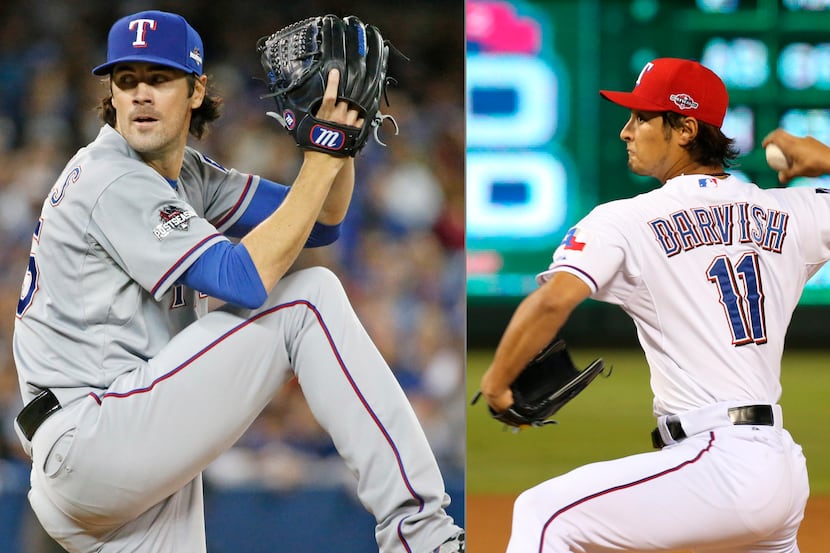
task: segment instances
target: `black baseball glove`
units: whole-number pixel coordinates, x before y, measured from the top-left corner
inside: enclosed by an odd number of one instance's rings
[[[376,27],[366,25],[353,15],[341,19],[333,15],[305,19],[292,24],[271,35],[259,39],[257,46],[269,90],[278,107],[278,111],[267,113],[278,120],[293,137],[299,147],[320,151],[340,157],[353,156],[362,149],[371,134],[382,144],[377,135],[378,129],[387,117],[393,122],[397,135],[397,125],[391,117],[380,113],[380,104],[388,83],[387,71],[389,45]],[[322,101],[329,71],[336,67],[341,75],[337,100],[348,100],[353,108],[357,108],[364,123],[361,129],[317,119],[315,115]]]
[[[506,411],[498,412],[488,406],[491,416],[495,419],[509,426],[519,428],[530,426],[536,427],[557,422],[548,419],[580,393],[603,371],[605,366],[602,359],[595,359],[585,370],[579,371],[574,364],[563,340],[556,337],[530,361],[510,386],[514,402]],[[473,400],[473,404],[480,398],[480,391]]]

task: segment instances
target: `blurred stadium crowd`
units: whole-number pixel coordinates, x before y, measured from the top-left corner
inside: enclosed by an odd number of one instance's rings
[[[224,98],[224,114],[204,140],[190,143],[224,165],[290,184],[299,166],[300,152],[282,129],[264,114],[274,103],[259,97],[266,92],[255,47],[257,39],[301,18],[322,14],[355,15],[379,28],[410,61],[392,56],[389,73],[399,82],[389,90],[389,108],[401,128],[397,137],[388,123],[382,130],[387,148],[370,143],[358,158],[355,200],[339,243],[303,254],[298,265],[323,264],[340,275],[359,315],[411,399],[447,477],[464,478],[464,349],[465,327],[463,169],[464,165],[463,86],[463,3],[450,8],[438,1],[389,2],[307,0],[303,2],[201,1],[13,0],[0,3],[0,198],[0,404],[0,490],[28,488],[28,461],[20,450],[11,423],[21,405],[11,349],[14,313],[27,261],[32,232],[44,198],[72,153],[95,137],[101,124],[95,107],[106,92],[106,81],[91,75],[91,68],[105,59],[107,30],[118,17],[144,9],[160,9],[184,15],[204,39],[206,70],[217,94]],[[308,485],[353,485],[352,477],[309,412],[297,384],[290,382],[236,446],[207,470],[206,481],[212,486],[262,486],[273,490]]]

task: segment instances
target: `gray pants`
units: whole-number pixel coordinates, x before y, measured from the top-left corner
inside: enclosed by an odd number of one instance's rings
[[[71,552],[200,552],[206,551],[201,473],[211,461],[232,446],[294,371],[313,414],[332,438],[342,458],[357,477],[357,494],[366,509],[375,516],[378,547],[384,553],[425,553],[459,531],[444,509],[450,503],[436,461],[405,395],[354,313],[338,278],[325,268],[310,268],[285,277],[275,288],[265,306],[255,311],[227,308],[216,310],[185,329],[152,359],[118,378],[102,397],[87,396],[59,411],[45,422],[33,438],[32,507],[48,533]]]

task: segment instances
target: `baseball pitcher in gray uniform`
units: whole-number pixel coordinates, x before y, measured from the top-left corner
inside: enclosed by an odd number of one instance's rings
[[[354,313],[337,277],[325,268],[312,268],[285,275],[302,248],[333,243],[348,208],[354,183],[354,160],[306,150],[296,181],[289,187],[223,167],[185,144],[190,133],[198,138],[219,114],[219,100],[208,90],[202,39],[181,15],[149,10],[119,19],[109,31],[107,61],[92,72],[109,77],[110,96],[101,102],[103,125],[97,138],[71,158],[42,206],[16,314],[14,354],[25,406],[16,420],[16,430],[33,463],[29,501],[44,529],[69,552],[206,552],[201,472],[236,441],[289,377],[297,376],[311,409],[356,477],[358,498],[375,519],[378,550],[390,553],[463,552],[465,534],[444,511],[449,502],[434,455],[404,393]],[[360,127],[357,112],[337,98],[338,73],[332,70],[318,119]],[[224,307],[208,311],[208,296],[225,300]]]

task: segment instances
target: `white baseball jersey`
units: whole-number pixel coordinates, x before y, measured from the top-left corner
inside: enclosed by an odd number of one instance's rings
[[[549,269],[537,276],[542,283],[558,270],[574,274],[589,286],[595,299],[619,305],[633,318],[651,371],[658,434],[665,446],[656,451],[586,465],[525,490],[516,501],[508,553],[563,553],[593,551],[657,551],[676,550],[789,553],[797,552],[797,534],[809,493],[806,465],[801,449],[783,427],[779,375],[785,332],[806,281],[830,256],[830,190],[806,188],[764,190],[731,176],[680,175],[650,193],[598,206],[572,229],[555,252]],[[731,414],[748,408],[768,411],[769,420],[734,421]]]
[[[660,188],[632,198],[599,205],[572,229],[555,252],[549,269],[537,277],[542,282],[554,271],[567,271],[579,277],[592,289],[592,298],[621,306],[633,319],[650,367],[657,415],[681,412],[724,401],[776,403],[781,394],[780,365],[786,330],[806,281],[830,258],[830,196],[825,189],[797,188],[765,190],[734,177],[716,178],[706,175],[687,175],[673,178]]]
[[[63,403],[109,386],[115,378],[155,355],[176,334],[207,309],[207,298],[175,282],[206,248],[225,238],[221,235],[245,209],[259,182],[259,178],[225,169],[191,148],[186,149],[183,167],[175,188],[142,160],[116,131],[105,125],[94,142],[79,151],[68,164],[45,202],[34,235],[32,252],[17,311],[14,350],[24,401],[28,401],[38,392],[31,387],[50,388]]]

